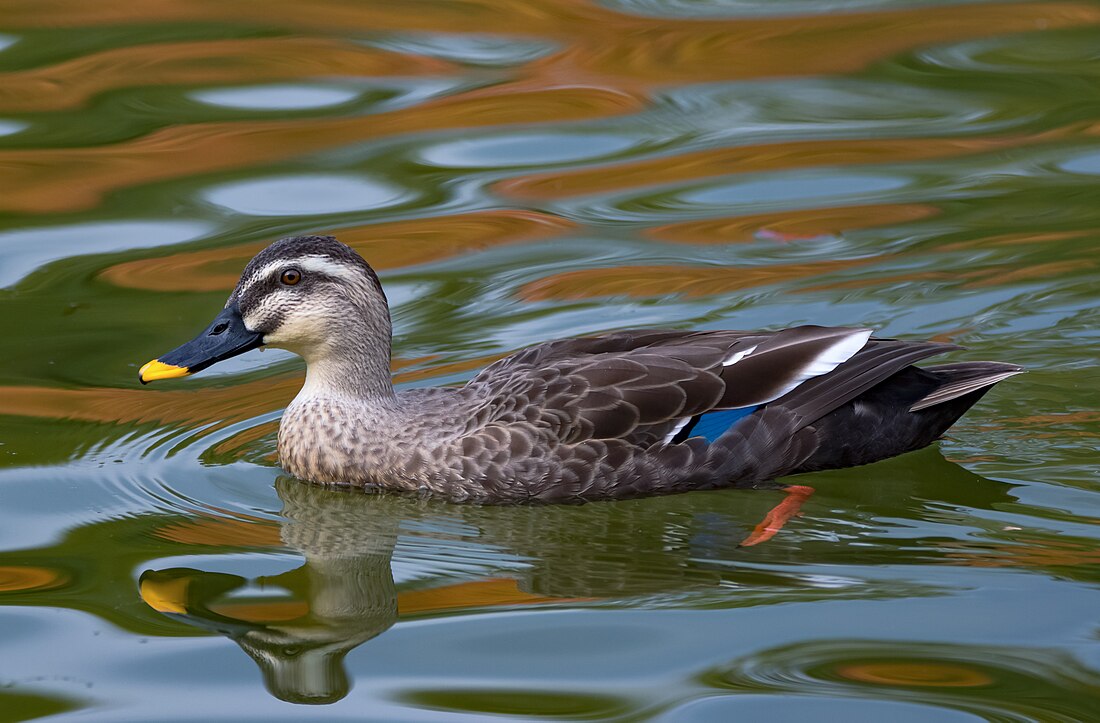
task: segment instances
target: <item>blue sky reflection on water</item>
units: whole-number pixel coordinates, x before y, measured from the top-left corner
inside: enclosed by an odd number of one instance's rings
[[[1098,163],[1092,90],[1100,6],[1084,3],[837,2],[505,0],[413,6],[388,3],[147,4],[62,2],[9,9],[0,53],[0,332],[9,343],[0,359],[0,711],[18,720],[484,720],[714,720],[825,715],[855,720],[1088,720],[1100,704],[1097,415]],[[890,336],[951,341],[969,348],[954,358],[1017,361],[1030,371],[999,386],[932,448],[871,466],[801,477],[816,492],[777,536],[756,547],[738,545],[783,496],[775,491],[723,491],[582,507],[486,508],[319,489],[285,477],[275,463],[276,420],[301,383],[302,363],[285,352],[254,352],[189,379],[140,388],[137,366],[204,328],[249,258],[274,237],[335,232],[376,266],[394,307],[397,384],[460,383],[497,357],[548,338],[631,327],[750,328],[806,323],[871,326]]]

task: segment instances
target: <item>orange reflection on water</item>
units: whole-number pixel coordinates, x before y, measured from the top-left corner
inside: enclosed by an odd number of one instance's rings
[[[1070,424],[1076,424],[1084,426],[1100,425],[1100,411],[1093,410],[1069,411],[1068,412],[1036,414],[1012,418],[1002,418],[1002,423],[995,426],[988,423],[982,426],[989,428],[1005,428],[1018,425],[1035,431],[1054,426]]]
[[[1092,542],[1035,538],[1024,538],[1010,544],[1000,544],[988,545],[988,551],[968,550],[962,552],[948,553],[947,557],[954,561],[967,566],[996,568],[1007,567],[1035,568],[1044,569],[1063,567],[1089,567],[1100,565],[1100,551]],[[1074,521],[1097,524],[1100,520],[1077,517]]]
[[[435,261],[500,245],[543,239],[560,235],[575,227],[572,222],[547,214],[517,210],[497,210],[449,216],[443,216],[369,225],[336,231],[334,235],[357,250],[377,269],[383,270]],[[99,277],[118,286],[155,291],[211,291],[232,289],[249,259],[268,244],[264,241],[126,262],[105,269]]]
[[[632,266],[584,269],[549,276],[530,283],[520,289],[519,296],[529,301],[562,300],[578,300],[608,296],[657,297],[678,294],[689,296],[702,296],[719,294],[748,288],[806,278],[878,262],[880,259],[859,259],[748,267]]]
[[[0,165],[6,170],[0,177],[0,209],[30,213],[70,212],[95,207],[106,192],[138,185],[271,162],[368,139],[423,131],[591,119],[637,111],[641,106],[640,99],[612,89],[570,85],[533,90],[518,90],[496,86],[387,113],[362,117],[273,121],[206,123],[168,127],[131,141],[105,146],[0,150]]]
[[[1100,9],[1091,4],[1064,2],[982,3],[938,7],[932,14],[922,7],[871,11],[737,19],[650,17],[628,14],[587,0],[460,0],[431,4],[429,12],[419,3],[273,0],[260,4],[193,0],[147,0],[141,3],[112,0],[90,3],[79,0],[53,0],[48,3],[26,0],[5,6],[5,19],[12,28],[51,25],[89,26],[142,22],[230,22],[330,32],[431,31],[446,33],[495,33],[533,37],[560,42],[564,50],[533,64],[541,75],[600,80],[613,77],[619,87],[769,76],[853,72],[875,61],[917,46],[1043,28],[1060,28],[1100,22]]]
[[[53,0],[49,3],[23,1],[6,5],[4,18],[11,27],[104,25],[143,22],[230,22],[315,30],[321,35],[340,32],[418,31],[496,33],[556,42],[562,50],[512,68],[501,82],[407,108],[366,116],[177,125],[113,145],[70,148],[9,149],[0,152],[0,210],[30,213],[72,212],[97,206],[105,193],[143,184],[258,165],[365,140],[415,132],[604,118],[644,110],[653,91],[670,83],[847,72],[918,45],[1034,29],[1100,23],[1100,9],[1093,4],[1060,3],[964,4],[927,12],[926,8],[729,20],[653,18],[621,13],[584,0],[505,0],[434,3],[428,13],[420,4],[273,1],[259,4],[217,2],[213,0],[151,0],[144,2]],[[105,51],[44,68],[9,73],[0,85],[0,109],[49,108],[70,107],[103,92],[134,84],[194,84],[455,71],[452,65],[411,53],[399,56],[321,37],[157,43]],[[840,163],[865,163],[956,155],[1025,141],[1020,139],[916,139],[783,144],[694,154],[605,170],[529,178],[501,185],[514,195],[550,197],[748,170]]]
[[[451,0],[431,3],[427,9],[422,3],[402,2],[349,2],[345,0],[314,0],[306,4],[296,0],[267,0],[261,4],[215,0],[145,0],[137,4],[126,0],[99,0],[92,4],[80,0],[12,0],[5,3],[5,20],[13,27],[96,26],[144,22],[204,22],[227,21],[270,27],[274,26],[325,31],[434,30],[454,32],[478,32],[523,33],[544,26],[548,33],[568,17],[562,10],[580,4],[575,0],[562,0],[549,4],[536,0]]]
[[[237,460],[245,453],[251,450],[254,444],[266,436],[276,434],[279,424],[278,420],[258,424],[238,432],[211,447],[210,452],[219,456],[226,456]],[[274,465],[277,459],[277,454],[273,451],[264,458]]]
[[[950,270],[936,271],[913,271],[902,274],[888,275],[876,275],[864,278],[859,278],[808,284],[800,287],[801,292],[812,292],[838,290],[852,290],[878,287],[890,289],[904,283],[921,282],[941,282],[945,284],[957,283],[973,276],[976,272],[970,271]]]
[[[801,291],[853,290],[877,287],[891,288],[903,283],[918,282],[936,282],[955,285],[961,289],[1003,286],[1039,279],[1065,278],[1079,272],[1087,272],[1098,265],[1096,261],[1086,258],[1021,266],[1018,262],[996,264],[970,269],[959,268],[929,271],[914,271],[903,274],[884,275],[813,284],[801,287]]]
[[[521,591],[515,580],[508,578],[494,578],[397,593],[398,615],[411,615],[472,608],[576,602],[580,599],[549,598]],[[268,599],[264,600],[219,600],[206,602],[207,609],[214,613],[238,620],[259,623],[286,622],[303,618],[311,612],[309,601],[293,599]],[[167,613],[188,614],[188,578],[178,580],[158,581],[143,581],[140,590],[143,600],[156,610]]]
[[[0,387],[0,414],[111,423],[159,423],[188,422],[197,424],[212,422],[225,423],[249,419],[285,405],[301,387],[301,378],[284,376],[255,381],[232,387],[159,391],[140,389],[97,388],[63,389],[35,386],[18,386]]]
[[[0,593],[57,588],[65,584],[69,578],[67,574],[61,571],[49,568],[36,566],[0,566]]]
[[[1004,285],[1039,279],[1063,279],[1077,272],[1082,272],[1097,266],[1097,261],[1090,259],[1076,259],[1063,261],[1032,264],[1020,266],[1015,263],[985,269],[985,275],[964,285],[963,288],[972,288]],[[1094,255],[1091,251],[1088,255]]]
[[[856,229],[902,224],[930,217],[938,213],[940,209],[926,204],[885,204],[881,205],[823,208],[766,213],[728,218],[689,221],[654,227],[643,232],[647,236],[663,241],[698,244],[714,243],[718,244],[751,242],[760,239],[792,241],[839,234]]]
[[[79,107],[98,93],[126,87],[167,85],[171,84],[210,85],[319,77],[404,76],[450,73],[454,70],[450,64],[429,58],[393,53],[331,39],[291,37],[287,38],[262,38],[152,44],[109,49],[45,67],[0,74],[0,109],[9,112],[45,111]]]
[[[1100,23],[1100,8],[1084,3],[985,3],[939,6],[932,13],[921,7],[862,12],[826,12],[814,15],[717,19],[650,18],[622,15],[609,10],[590,27],[574,27],[573,44],[560,55],[542,61],[543,65],[565,66],[572,75],[588,72],[595,78],[614,78],[620,86],[632,82],[648,89],[661,84],[747,79],[766,77],[847,73],[861,70],[882,59],[929,43],[944,43],[1007,33]],[[575,3],[583,13],[583,4]]]
[[[994,679],[984,672],[958,664],[933,661],[914,661],[910,662],[878,662],[844,665],[836,668],[837,674],[846,679],[879,685],[917,687],[979,687],[994,684]]]
[[[516,580],[509,578],[493,578],[400,593],[398,597],[399,614],[406,615],[444,610],[478,607],[571,602],[581,601],[581,598],[554,598],[532,594],[519,589]]]
[[[812,167],[894,163],[957,156],[1022,145],[1057,136],[1046,132],[1041,136],[1022,136],[979,138],[941,138],[802,141],[723,148],[640,160],[614,165],[533,175],[503,181],[496,186],[500,192],[516,198],[531,199],[553,199],[666,184],[679,183],[725,175]]]
[[[182,522],[171,523],[158,529],[155,534],[162,539],[187,545],[276,548],[283,544],[280,535],[280,527],[278,523],[266,520],[211,516],[192,519]]]
[[[1035,244],[1044,244],[1079,239],[1083,240],[1092,238],[1095,234],[1094,230],[1041,231],[1030,230],[1008,234],[1002,234],[941,244],[937,247],[942,251],[954,251],[1006,246],[1015,246]]]
[[[135,423],[186,424],[190,426],[213,423],[205,432],[218,430],[233,422],[248,420],[287,405],[303,384],[303,373],[295,372],[225,387],[160,389],[128,388],[95,388],[65,389],[35,386],[16,386],[0,387],[0,414],[86,421],[113,424]],[[432,360],[427,357],[393,360],[394,382],[399,383],[477,369],[497,359],[499,354],[463,360],[451,363],[421,367]],[[257,425],[222,442],[217,449],[235,448],[251,435],[262,436],[271,430],[271,426]]]

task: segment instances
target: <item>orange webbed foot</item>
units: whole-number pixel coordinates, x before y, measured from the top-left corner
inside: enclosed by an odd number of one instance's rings
[[[801,485],[786,486],[783,491],[787,494],[786,498],[768,512],[764,518],[747,538],[740,543],[741,547],[753,546],[768,541],[778,533],[789,519],[799,514],[800,509],[805,502],[814,492],[813,488]]]

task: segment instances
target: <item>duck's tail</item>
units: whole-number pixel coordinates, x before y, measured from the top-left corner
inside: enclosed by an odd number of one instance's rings
[[[982,361],[978,362],[964,362],[939,365],[925,368],[926,372],[931,372],[943,380],[942,385],[913,404],[908,411],[915,412],[961,397],[979,389],[987,389],[996,383],[1025,371],[1020,365],[1006,363]]]
[[[926,446],[940,437],[996,383],[1023,371],[1018,365],[995,362],[964,362],[920,368],[909,366],[811,424],[818,442],[817,449],[792,473],[805,472],[866,464]]]

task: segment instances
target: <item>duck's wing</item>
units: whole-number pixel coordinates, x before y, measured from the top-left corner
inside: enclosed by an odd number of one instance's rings
[[[801,326],[776,332],[686,332],[646,331],[556,342],[525,351],[486,368],[469,385],[487,400],[472,425],[525,422],[553,430],[559,441],[570,445],[590,439],[626,439],[641,445],[672,441],[690,422],[721,410],[752,409],[785,396],[812,380],[823,377],[855,356],[868,345],[871,330],[840,327]],[[844,383],[837,397],[847,401],[873,374]],[[804,405],[813,408],[813,398]]]
[[[639,329],[622,331],[600,335],[560,339],[528,347],[487,366],[472,380],[470,384],[495,383],[505,378],[513,371],[542,368],[557,362],[586,359],[597,355],[620,354],[629,353],[652,345],[665,344],[677,344],[694,337],[709,336],[727,338],[732,342],[748,336],[759,336],[760,332],[736,331],[704,332],[661,329]]]
[[[907,367],[926,358],[963,348],[953,344],[923,341],[907,341],[891,339],[870,339],[867,344],[831,374],[808,379],[777,402],[777,406],[781,406],[793,413],[798,423],[808,424],[824,416]]]

